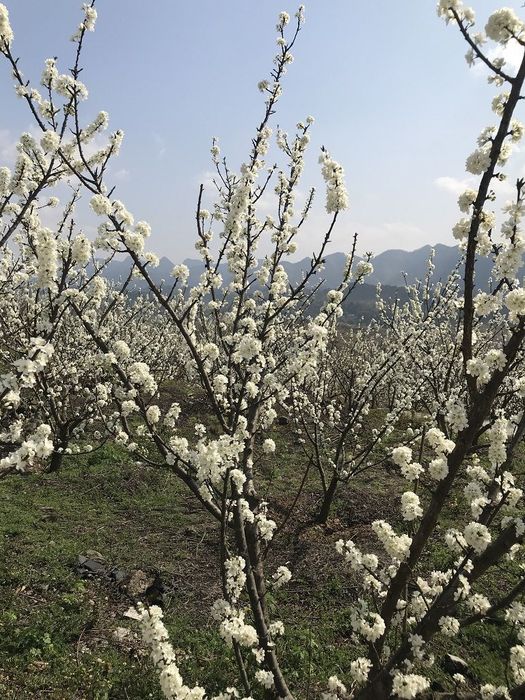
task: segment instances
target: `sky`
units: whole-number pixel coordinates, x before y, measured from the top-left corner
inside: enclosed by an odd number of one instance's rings
[[[304,195],[312,185],[317,189],[317,201],[307,227],[301,232],[296,258],[312,254],[325,234],[329,219],[323,210],[324,194],[317,158],[323,144],[345,169],[351,207],[340,219],[329,252],[350,250],[354,231],[359,235],[358,251],[378,253],[391,247],[412,250],[427,244],[454,244],[451,229],[459,217],[456,202],[459,191],[476,180],[465,173],[464,164],[482,127],[496,122],[489,105],[497,88],[488,85],[482,68],[469,69],[463,57],[467,48],[456,27],[446,25],[436,14],[434,0],[312,0],[306,3],[306,22],[293,52],[295,59],[284,80],[284,91],[272,124],[292,133],[296,123],[310,115],[316,117],[299,194]],[[135,218],[149,221],[153,230],[149,249],[174,261],[196,256],[194,219],[199,184],[212,196],[210,148],[212,137],[217,137],[232,169],[236,170],[248,156],[250,143],[264,110],[263,97],[257,90],[258,81],[268,76],[276,49],[275,23],[279,10],[297,11],[288,0],[162,0],[97,0],[98,18],[96,32],[87,36],[81,78],[91,93],[81,110],[85,123],[103,108],[110,113],[110,129],[124,129],[124,144],[110,171],[110,181]],[[69,39],[80,19],[80,4],[77,0],[6,0],[15,36],[14,50],[24,74],[38,84],[44,59],[56,55],[61,72],[71,66],[74,46]],[[0,63],[0,165],[10,164],[18,135],[33,128],[26,105],[13,94],[8,66]],[[489,0],[473,0],[480,28],[500,3]],[[525,174],[525,151],[513,156],[512,174]],[[87,233],[94,231],[94,221],[88,218],[83,223]],[[502,187],[502,205],[511,193],[510,185]],[[523,17],[521,2],[506,0]],[[271,201],[264,201],[265,213],[271,213]]]

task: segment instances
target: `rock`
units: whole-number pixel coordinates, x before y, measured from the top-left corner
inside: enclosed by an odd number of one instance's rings
[[[123,616],[130,619],[136,620],[140,620],[141,618],[140,614],[139,613],[134,607],[130,607],[127,611],[123,613]]]
[[[115,581],[118,584],[122,584],[128,577],[128,573],[122,569],[117,567],[113,567],[109,572],[111,579]]]
[[[34,660],[29,664],[28,669],[29,670],[33,672],[42,672],[46,670],[49,666],[49,662],[48,662],[41,660]]]
[[[41,520],[45,522],[56,522],[58,519],[58,515],[54,508],[45,506],[43,506],[40,508],[43,513]]]
[[[148,573],[142,570],[132,571],[126,582],[124,582],[123,587],[128,594],[134,598],[138,598],[147,601],[148,604],[153,605],[163,606],[163,602],[164,587],[158,573],[154,572]]]
[[[85,577],[95,575],[102,576],[107,573],[107,568],[102,559],[102,560],[83,555],[78,555],[76,567],[78,574]]]
[[[85,554],[78,556],[76,567],[77,571],[81,576],[86,577],[98,576],[107,578],[119,585],[126,581],[129,577],[127,572],[117,566],[110,566],[101,553],[95,550],[87,550]]]
[[[95,550],[87,550],[85,556],[91,559],[93,559],[100,562],[104,562],[105,560],[104,556],[99,552]]]
[[[127,591],[131,596],[136,597],[143,596],[154,582],[155,577],[139,569],[132,571],[125,585]]]
[[[458,673],[468,677],[472,677],[469,667],[466,661],[460,657],[448,653],[444,655],[443,665],[444,669],[451,675]]]
[[[131,632],[128,628],[122,627],[117,627],[113,632],[113,636],[118,642],[122,642],[127,638],[129,637]]]
[[[149,572],[139,569],[133,570],[129,573],[115,565],[111,565],[106,561],[101,553],[94,550],[87,550],[86,554],[78,555],[76,569],[79,575],[86,578],[90,578],[95,576],[104,577],[115,584],[130,597],[144,600],[151,604],[162,606],[163,600],[164,587],[157,571]]]

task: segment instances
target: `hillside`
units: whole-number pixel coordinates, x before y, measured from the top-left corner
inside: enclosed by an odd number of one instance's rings
[[[406,300],[405,282],[411,284],[424,278],[432,246],[426,245],[413,251],[393,249],[382,252],[373,258],[374,271],[364,284],[355,289],[343,308],[348,320],[355,321],[362,318],[368,320],[375,315],[376,284],[382,284],[382,296],[385,300],[394,299]],[[455,268],[462,274],[463,266],[459,264],[461,255],[457,246],[448,246],[438,243],[434,248],[434,278],[435,282],[445,280]],[[337,252],[326,256],[324,268],[320,276],[324,280],[320,289],[325,290],[336,288],[342,275],[345,263],[345,253]],[[294,262],[286,260],[283,264],[291,282],[294,286],[299,283],[310,264],[310,258],[306,257]],[[128,260],[114,260],[107,266],[105,276],[112,281],[117,282],[125,278],[129,272],[130,264]],[[158,267],[149,271],[152,278],[158,285],[163,280],[169,281],[174,264],[168,257],[162,257]],[[477,264],[477,286],[481,289],[488,289],[491,269],[491,260],[482,257]],[[197,284],[203,270],[202,263],[196,259],[184,259],[190,271],[189,286]],[[218,269],[227,282],[229,274],[224,262]],[[135,288],[145,289],[144,282],[137,281]]]

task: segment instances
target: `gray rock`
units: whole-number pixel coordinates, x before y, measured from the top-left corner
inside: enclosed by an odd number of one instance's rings
[[[78,555],[76,568],[78,573],[83,577],[87,577],[95,575],[102,576],[106,574],[107,568],[102,561],[82,555]]]
[[[459,673],[465,676],[471,677],[472,675],[469,669],[469,667],[466,661],[460,657],[448,653],[444,655],[443,665],[444,669],[451,675]]]

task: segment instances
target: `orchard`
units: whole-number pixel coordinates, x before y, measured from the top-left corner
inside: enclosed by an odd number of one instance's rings
[[[31,612],[12,608],[30,590],[35,606],[46,592],[31,575],[24,581],[16,540],[3,539],[0,683],[5,698],[157,698],[184,699],[319,698],[326,700],[400,698],[525,698],[525,449],[525,290],[523,283],[525,180],[516,179],[512,200],[501,200],[497,190],[525,133],[520,117],[525,76],[525,22],[517,9],[501,8],[478,26],[474,11],[460,0],[439,0],[437,17],[464,38],[469,66],[483,66],[493,90],[491,123],[465,147],[466,170],[478,184],[460,194],[454,235],[462,256],[448,279],[437,279],[432,255],[423,279],[406,285],[404,300],[386,299],[378,289],[376,318],[369,322],[347,323],[342,308],[374,272],[373,256],[357,257],[358,235],[351,240],[339,284],[328,290],[321,285],[328,246],[350,201],[343,167],[324,146],[318,155],[323,180],[325,221],[320,243],[299,280],[289,279],[287,262],[296,252],[317,193],[306,184],[305,160],[315,122],[304,115],[289,134],[277,126],[280,97],[293,76],[293,53],[307,29],[304,6],[276,18],[277,49],[268,76],[259,82],[261,109],[243,164],[233,167],[214,139],[209,160],[214,173],[213,207],[205,208],[205,186],[196,192],[194,239],[200,262],[198,281],[182,262],[160,283],[154,272],[160,258],[149,248],[151,228],[131,203],[117,199],[110,166],[125,146],[122,130],[109,131],[109,115],[103,110],[90,122],[83,117],[89,88],[83,83],[83,50],[99,19],[94,1],[84,4],[73,38],[72,69],[46,57],[39,79],[25,77],[15,38],[25,27],[11,26],[8,8],[0,3],[0,53],[33,127],[19,137],[14,168],[0,167],[0,490],[14,532],[31,512],[8,507],[22,487],[29,504],[51,490],[59,522],[85,491],[97,509],[125,493],[130,478],[140,480],[139,496],[151,505],[158,499],[161,516],[141,523],[147,559],[160,569],[184,555],[178,588],[154,601],[99,577],[74,586],[81,599],[46,608],[47,631],[25,646]],[[121,638],[129,641],[127,653],[111,651],[114,635],[94,652],[96,672],[83,645],[92,628],[97,596],[114,599]],[[175,527],[178,545],[156,549],[156,537],[169,530],[181,508],[196,517],[207,544],[176,549],[195,529],[188,519]],[[73,661],[61,667],[72,650],[54,639],[65,604],[76,606]],[[184,602],[204,575],[204,619],[185,614]],[[497,51],[511,44],[521,49],[521,63],[515,71]],[[476,275],[481,259],[491,262],[490,287],[481,290]],[[77,210],[85,201],[97,235],[84,233]],[[125,260],[129,272],[116,283],[105,274],[114,262]],[[51,556],[71,569],[71,550],[57,548]],[[68,668],[69,680],[59,685],[52,668]],[[82,469],[77,494],[66,487]],[[267,160],[276,147],[278,163]]]

